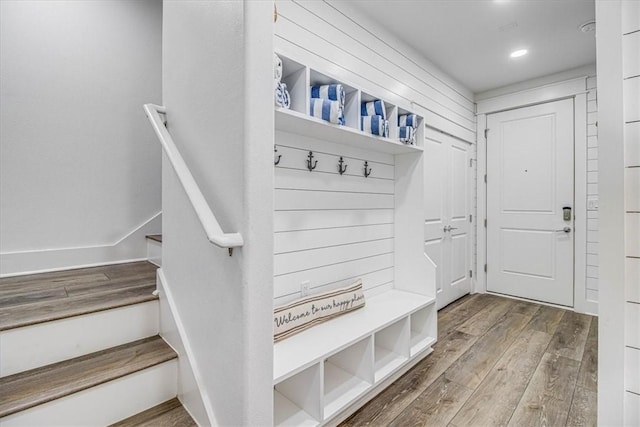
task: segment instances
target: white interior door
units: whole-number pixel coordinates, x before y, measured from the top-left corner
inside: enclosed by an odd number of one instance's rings
[[[471,288],[471,233],[470,220],[471,180],[470,153],[471,145],[436,131],[427,130],[425,142],[425,204],[424,208],[425,228],[425,252],[437,266],[437,308],[441,308],[470,292]]]
[[[573,99],[569,99],[487,115],[488,138],[487,142],[487,290],[495,292],[573,307],[573,273],[574,251],[573,210],[568,218],[563,218],[563,207],[573,208],[574,194],[574,168]]]

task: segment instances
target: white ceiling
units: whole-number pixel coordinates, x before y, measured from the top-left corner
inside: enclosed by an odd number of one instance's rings
[[[404,41],[473,92],[479,93],[499,87],[595,63],[596,57],[594,32],[584,33],[579,30],[580,25],[595,18],[595,0],[390,0],[386,1],[366,0],[349,0],[349,6],[357,9]],[[528,55],[517,59],[511,59],[508,54],[517,49],[528,49]]]

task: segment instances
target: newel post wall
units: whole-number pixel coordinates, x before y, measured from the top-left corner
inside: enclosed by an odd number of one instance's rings
[[[165,0],[163,18],[163,102],[167,110],[167,126],[210,207],[225,232],[240,232],[245,244],[232,254],[209,243],[170,165],[163,158],[163,271],[185,334],[190,345],[195,374],[211,425],[270,425],[272,421],[272,315],[273,239],[272,235],[273,201],[273,137],[272,68],[273,3],[254,1],[183,1]]]

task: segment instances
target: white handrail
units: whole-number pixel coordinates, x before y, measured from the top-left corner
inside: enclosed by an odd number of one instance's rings
[[[240,233],[224,233],[204,197],[201,191],[183,159],[172,138],[165,126],[163,121],[160,117],[160,113],[166,114],[166,108],[155,104],[145,104],[144,109],[157,135],[164,150],[176,173],[181,184],[187,195],[204,230],[209,241],[213,244],[220,247],[229,249],[229,255],[232,255],[232,248],[243,246],[243,239]]]

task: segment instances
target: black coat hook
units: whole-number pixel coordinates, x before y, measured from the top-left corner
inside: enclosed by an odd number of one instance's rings
[[[372,170],[370,167],[368,170],[368,161],[365,161],[364,166],[364,174],[365,178],[369,176],[371,174]]]
[[[280,158],[281,160],[282,155],[278,155],[276,160],[274,161],[274,165],[278,165],[280,162]],[[276,152],[278,151],[276,146],[274,143],[274,153],[278,153]]]
[[[340,175],[344,174],[346,172],[348,165],[343,166],[344,160],[343,162],[343,157],[341,156],[338,163],[338,171]]]
[[[309,171],[311,171],[315,169],[318,161],[313,162],[313,153],[312,151],[309,151],[307,162],[307,167]]]

